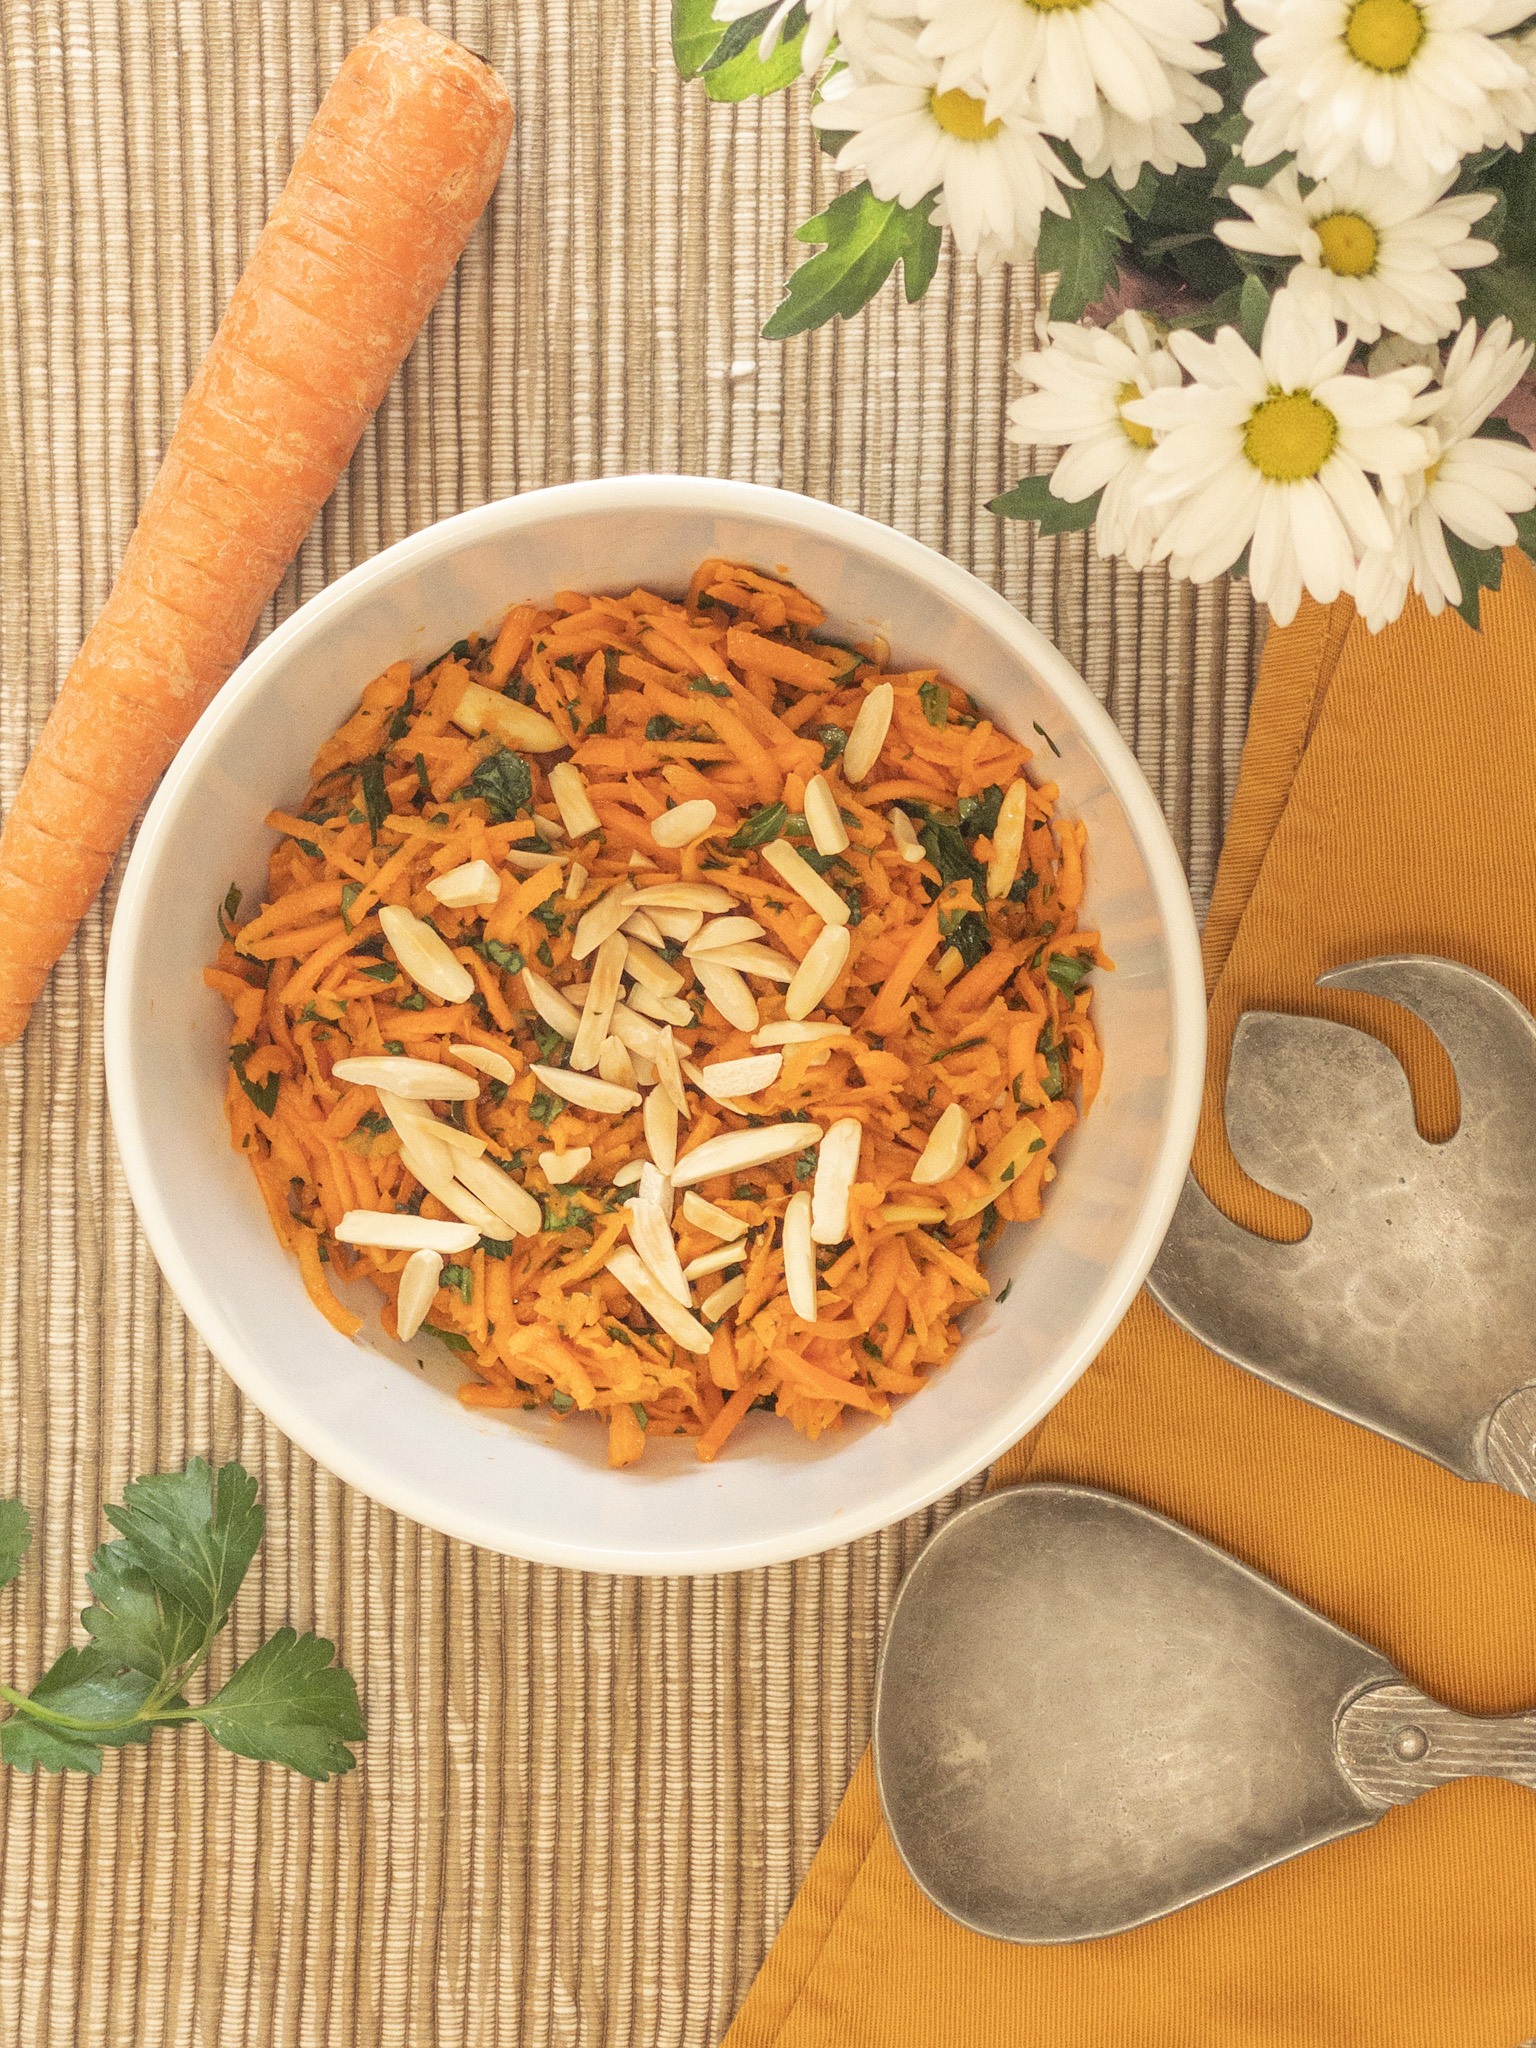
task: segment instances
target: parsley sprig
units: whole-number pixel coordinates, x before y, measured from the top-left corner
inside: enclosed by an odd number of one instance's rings
[[[127,1484],[122,1504],[105,1510],[120,1539],[99,1548],[87,1580],[94,1598],[80,1616],[91,1641],[65,1650],[28,1694],[0,1683],[0,1698],[11,1710],[0,1727],[0,1758],[21,1770],[100,1772],[103,1750],[147,1741],[158,1727],[197,1721],[224,1747],[246,1757],[283,1764],[317,1781],[352,1769],[357,1759],[348,1745],[365,1739],[366,1728],[353,1677],[336,1663],[333,1643],[283,1627],[242,1663],[210,1699],[192,1705],[184,1693],[214,1646],[264,1533],[256,1481],[236,1462],[215,1469],[195,1458],[180,1472],[147,1476]],[[0,1586],[17,1576],[30,1543],[30,1524],[20,1501],[0,1501]]]

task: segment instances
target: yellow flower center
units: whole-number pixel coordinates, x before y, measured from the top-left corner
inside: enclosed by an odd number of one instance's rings
[[[984,101],[956,87],[943,93],[933,92],[929,95],[935,120],[944,131],[960,140],[973,143],[992,139],[1001,127],[1000,119],[987,120]]]
[[[1358,214],[1341,212],[1324,217],[1313,224],[1321,244],[1323,263],[1334,274],[1350,277],[1368,276],[1374,269],[1379,249],[1379,237],[1372,224]]]
[[[1126,382],[1120,386],[1116,395],[1121,427],[1129,441],[1139,449],[1149,449],[1154,446],[1154,435],[1152,429],[1127,417],[1125,411],[1126,405],[1139,400],[1145,395],[1134,382]]]
[[[1319,472],[1332,453],[1338,438],[1338,423],[1333,413],[1307,392],[1274,392],[1261,403],[1249,418],[1244,434],[1244,452],[1248,460],[1270,481],[1288,483],[1311,478]]]
[[[1413,60],[1426,36],[1423,8],[1412,0],[1357,0],[1350,11],[1345,34],[1346,45],[1358,62],[1380,73],[1393,74],[1403,72]]]

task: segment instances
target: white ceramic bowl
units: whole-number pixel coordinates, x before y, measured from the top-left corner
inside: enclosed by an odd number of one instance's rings
[[[1192,1145],[1203,1070],[1204,1000],[1195,926],[1182,871],[1155,801],[1115,727],[1061,654],[1003,599],[924,546],[842,509],[771,489],[687,477],[632,477],[543,490],[447,519],[357,568],[302,608],[245,660],[180,752],[143,823],[117,908],[106,986],[106,1069],[117,1139],[136,1206],[166,1277],[212,1351],[265,1414],[326,1467],[388,1505],[450,1535],[534,1560],[607,1571],[697,1573],[764,1565],[851,1540],[921,1507],[984,1467],[1055,1404],[1101,1347],[1140,1286],[1171,1215]],[[857,1423],[811,1444],[768,1415],[748,1417],[717,1464],[700,1465],[686,1442],[652,1444],[637,1468],[609,1471],[603,1430],[538,1414],[473,1414],[453,1399],[453,1361],[426,1371],[373,1327],[369,1342],[346,1342],[318,1316],[272,1233],[249,1168],[230,1148],[223,1110],[228,1014],[199,978],[217,943],[213,911],[232,878],[259,897],[271,838],[262,815],[302,795],[311,758],[375,674],[402,655],[424,661],[520,599],[566,589],[681,588],[706,554],[778,566],[826,606],[834,630],[887,634],[898,660],[941,666],[1011,731],[1031,739],[1037,722],[1061,751],[1037,761],[1090,832],[1088,915],[1117,966],[1095,984],[1107,1071],[1094,1112],[1066,1144],[1042,1222],[1007,1232],[990,1270],[1012,1292],[974,1311],[955,1362],[885,1424]]]

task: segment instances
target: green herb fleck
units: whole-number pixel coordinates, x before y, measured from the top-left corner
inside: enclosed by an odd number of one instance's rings
[[[745,852],[766,845],[781,836],[788,822],[789,816],[787,805],[782,802],[760,806],[751,811],[727,844],[728,851]]]
[[[568,1414],[575,1406],[574,1398],[566,1393],[558,1391],[549,1396],[549,1405],[556,1414]]]
[[[351,909],[361,891],[361,885],[354,880],[343,881],[341,892],[341,916],[344,928],[349,933],[352,929],[350,914]]]
[[[716,682],[701,676],[690,679],[689,685],[690,691],[709,694],[714,697],[728,699],[731,693],[728,685],[723,682]]]
[[[648,720],[644,729],[645,740],[653,742],[667,740],[682,728],[678,721],[665,714],[657,714]]]
[[[1080,955],[1055,954],[1050,958],[1047,968],[1047,977],[1059,990],[1071,995],[1092,970],[1092,960]]]
[[[246,1073],[246,1062],[256,1049],[252,1042],[244,1042],[232,1046],[230,1052],[230,1064],[243,1091],[256,1109],[262,1114],[269,1117],[274,1113],[279,1091],[280,1077],[277,1073],[270,1074],[264,1082],[256,1083]]]
[[[225,940],[234,940],[233,921],[237,915],[243,898],[243,893],[239,886],[232,882],[217,914],[218,929]]]
[[[524,966],[523,956],[518,950],[498,940],[489,938],[470,942],[473,949],[505,973],[514,974],[521,972]]]
[[[362,967],[359,971],[362,976],[385,982],[396,979],[398,970],[391,962],[382,962]]]
[[[560,1115],[565,1106],[561,1099],[545,1091],[541,1090],[536,1092],[529,1106],[529,1114],[532,1120],[547,1126]]]
[[[941,728],[947,723],[949,708],[949,690],[943,683],[931,682],[919,686],[918,696],[927,722],[932,726]]]
[[[505,748],[499,748],[479,762],[472,774],[458,792],[460,796],[484,801],[492,822],[507,823],[532,804],[532,772],[528,762],[519,755]]]
[[[454,1263],[443,1266],[440,1285],[458,1293],[462,1302],[467,1306],[471,1303],[473,1295],[473,1271],[469,1266]]]
[[[397,1056],[404,1055],[405,1049],[403,1042],[392,1039],[384,1041],[384,1051]]]
[[[427,1321],[423,1321],[419,1327],[422,1332],[435,1338],[450,1349],[461,1354],[470,1354],[473,1348],[468,1338],[459,1333],[447,1330]]]
[[[385,784],[385,773],[383,758],[375,755],[361,764],[360,775],[370,839],[376,845],[383,821],[391,814],[391,806]]]
[[[1006,1302],[1013,1289],[1014,1281],[1010,1280],[1003,1285],[996,1298],[997,1304],[1000,1306]]]
[[[418,783],[419,794],[425,801],[431,801],[433,797],[430,781],[424,755],[418,751],[414,758],[414,765]]]
[[[397,998],[397,1006],[406,1010],[419,1012],[424,1010],[426,1006],[425,995],[419,990],[413,990]]]
[[[984,1037],[975,1036],[954,1044],[930,1056],[930,1063],[936,1063],[987,1042]]]
[[[1061,758],[1061,750],[1054,740],[1038,721],[1033,721],[1033,728],[1038,735],[1045,740],[1054,755]]]
[[[824,724],[813,729],[811,736],[823,746],[823,768],[830,768],[845,750],[849,734],[846,729],[835,725]]]
[[[980,836],[993,837],[996,831],[999,812],[1004,792],[999,785],[991,785],[975,795],[960,798],[956,806],[961,832],[968,842]]]

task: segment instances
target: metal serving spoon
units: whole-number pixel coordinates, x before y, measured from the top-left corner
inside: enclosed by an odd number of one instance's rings
[[[883,1650],[875,1698],[874,1755],[881,1802],[897,1848],[918,1884],[943,1911],[979,1933],[1022,1942],[1064,1942],[1111,1934],[1166,1914],[1314,1846],[1373,1824],[1389,1807],[1462,1776],[1502,1776],[1536,1790],[1536,1712],[1492,1720],[1464,1717],[1409,1686],[1380,1654],[1186,1529],[1139,1505],[1092,1489],[1043,1482],[989,1495],[954,1517],[926,1546],[900,1590]]]
[[[1164,1309],[1210,1348],[1287,1390],[1383,1433],[1472,1480],[1489,1480],[1536,1500],[1536,1267],[1524,1244],[1536,1196],[1536,1021],[1502,985],[1456,962],[1402,954],[1326,973],[1319,986],[1370,992],[1411,1009],[1427,1023],[1452,1059],[1461,1096],[1461,1122],[1450,1141],[1433,1145],[1417,1135],[1406,1077],[1393,1054],[1376,1038],[1325,1019],[1256,1012],[1241,1017],[1234,1039],[1224,1108],[1232,1151],[1252,1179],[1308,1208],[1313,1228],[1299,1244],[1277,1244],[1231,1223],[1190,1177],[1148,1282]]]

